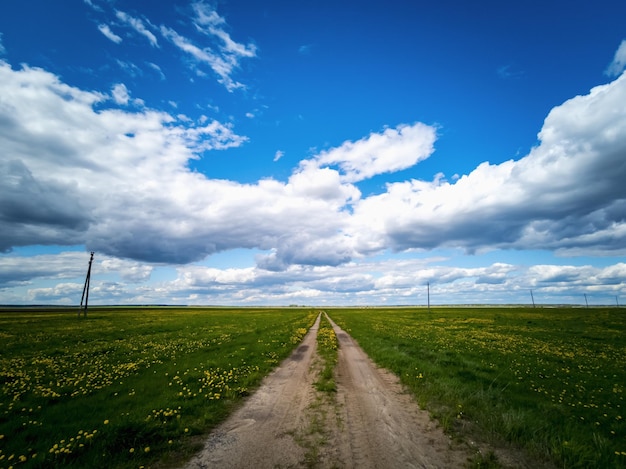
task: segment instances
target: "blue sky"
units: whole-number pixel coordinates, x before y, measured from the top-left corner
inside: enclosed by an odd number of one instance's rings
[[[425,304],[428,283],[433,304],[482,303],[529,303],[531,288],[537,303],[595,304],[626,303],[626,49],[625,4],[616,1],[442,2],[300,2],[79,0],[60,2],[36,0],[2,4],[0,17],[0,304],[78,304],[91,250],[95,251],[90,298],[92,304],[139,303],[253,305]]]

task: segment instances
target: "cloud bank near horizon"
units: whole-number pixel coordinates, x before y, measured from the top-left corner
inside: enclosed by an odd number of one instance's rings
[[[229,268],[222,269],[196,265],[179,266],[173,279],[156,281],[148,288],[145,283],[154,272],[154,267],[141,263],[98,254],[95,259],[92,272],[97,281],[92,283],[90,294],[93,303],[144,304],[198,304],[269,305],[292,304],[343,305],[426,304],[426,284],[430,283],[430,297],[432,304],[469,303],[511,303],[512,297],[516,302],[530,303],[529,289],[533,290],[536,303],[583,303],[583,294],[587,295],[591,304],[614,304],[621,290],[626,271],[626,263],[618,263],[605,267],[586,265],[548,265],[518,266],[499,262],[479,267],[443,266],[446,259],[441,257],[418,259],[380,259],[351,262],[336,267],[292,265],[282,271],[271,271],[259,267]],[[55,304],[75,304],[81,294],[88,255],[83,252],[63,252],[55,255],[17,256],[8,257],[0,266],[0,289],[16,291],[20,288],[26,293],[22,296],[5,295],[6,303]],[[53,281],[50,286],[30,287],[32,279]]]

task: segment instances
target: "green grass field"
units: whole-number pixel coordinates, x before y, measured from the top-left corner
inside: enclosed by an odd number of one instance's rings
[[[92,308],[87,319],[77,318],[75,309],[0,311],[0,467],[133,467],[175,464],[198,448],[206,432],[224,418],[247,393],[300,342],[317,315],[317,310],[299,309]],[[626,467],[626,426],[624,422],[624,388],[626,384],[626,310],[615,308],[437,308],[430,309],[328,309],[329,316],[350,333],[377,363],[395,372],[445,429],[462,438],[517,446],[541,460],[552,460],[557,467],[612,468]],[[317,346],[335,360],[336,340],[328,324],[322,320]],[[334,380],[317,384],[332,391]]]
[[[199,438],[231,411],[235,403],[246,394],[299,343],[317,316],[314,310],[295,309],[91,308],[87,319],[77,318],[76,310],[51,309],[47,311],[24,309],[0,313],[0,467],[138,467],[158,461],[166,466],[169,461],[177,462],[198,447]]]
[[[626,468],[626,435],[624,389],[626,385],[626,309],[610,308],[491,308],[433,308],[430,313],[425,309],[339,309],[327,310],[331,318],[355,338],[374,361],[396,373],[415,395],[419,403],[441,422],[444,428],[464,438],[521,447],[539,460],[551,460],[558,468]]]

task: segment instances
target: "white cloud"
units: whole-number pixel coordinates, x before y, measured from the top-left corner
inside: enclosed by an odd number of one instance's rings
[[[93,104],[105,102],[106,96],[76,89],[63,84],[53,75],[42,70],[26,68],[15,72],[6,63],[0,69],[1,94],[8,96],[1,109],[0,141],[4,150],[2,163],[0,201],[6,209],[0,225],[0,249],[32,244],[86,244],[88,248],[108,255],[157,262],[183,263],[204,258],[208,254],[236,247],[260,247],[268,250],[303,229],[311,238],[328,236],[339,229],[346,215],[340,208],[345,202],[338,193],[328,199],[311,197],[297,184],[266,180],[251,184],[209,179],[188,169],[188,160],[200,157],[206,151],[220,150],[242,145],[246,139],[234,133],[230,126],[212,120],[198,126],[180,121],[168,114],[151,110],[129,112],[116,109],[94,110]],[[327,259],[346,259],[345,255],[326,252],[330,246],[319,246],[320,252],[310,250],[297,256],[298,262],[320,263]],[[115,88],[117,103],[125,103],[128,94],[122,85]],[[280,254],[294,258],[294,245],[286,242]]]
[[[339,206],[343,206],[347,201],[354,201],[360,198],[360,192],[353,184],[343,184],[340,173],[336,170],[324,167],[320,168],[314,161],[306,160],[300,163],[300,168],[289,177],[289,185],[290,189],[294,194],[315,199],[331,201],[335,200]]]
[[[235,63],[240,58],[249,57],[247,58],[256,57],[256,46],[251,43],[246,45],[233,41],[230,36],[224,29],[226,22],[209,4],[202,1],[192,3],[192,7],[196,15],[194,21],[196,27],[200,32],[217,37],[221,42],[220,49],[225,56],[230,56]]]
[[[130,93],[125,85],[121,83],[118,83],[113,86],[111,94],[115,103],[119,105],[126,106],[130,103],[138,107],[144,107],[145,104],[143,100],[139,99],[130,99]]]
[[[235,42],[225,30],[226,22],[211,6],[204,2],[196,2],[192,4],[194,15],[192,19],[197,31],[214,40],[211,44],[199,46],[190,39],[183,36],[173,29],[162,25],[159,30],[163,36],[182,51],[190,55],[199,63],[208,65],[218,77],[218,82],[224,85],[228,91],[246,87],[232,78],[234,71],[240,67],[240,61],[244,58],[256,57],[256,47],[253,43],[245,44]],[[206,76],[203,70],[196,68],[195,72],[200,76]]]
[[[140,76],[144,74],[143,73],[142,71],[138,66],[131,62],[123,61],[116,59],[116,61],[120,68],[130,75],[132,77]]]
[[[128,25],[138,33],[148,39],[148,40],[153,47],[159,47],[159,45],[156,37],[151,31],[147,29],[144,23],[141,19],[133,17],[122,11],[118,10],[117,9],[116,14],[117,18]]]
[[[237,135],[230,125],[207,119],[199,124],[148,108],[135,111],[106,108],[108,96],[67,86],[50,72],[26,67],[14,71],[7,63],[0,63],[0,148],[0,206],[4,207],[0,227],[0,250],[35,244],[81,245],[107,256],[144,262],[184,264],[202,259],[215,252],[238,248],[255,248],[266,252],[258,257],[258,270],[270,276],[308,272],[334,265],[335,269],[387,250],[429,249],[445,246],[477,251],[494,248],[545,249],[565,252],[626,254],[625,190],[626,110],[614,105],[626,101],[626,75],[552,109],[539,134],[540,144],[521,160],[492,165],[487,162],[450,184],[441,174],[431,182],[413,180],[388,183],[385,192],[363,198],[357,184],[367,178],[409,167],[432,154],[436,130],[423,124],[397,126],[317,154],[299,164],[286,182],[265,178],[253,184],[211,179],[189,169],[189,161],[208,152],[242,146],[247,138]],[[509,266],[497,265],[491,270],[467,272],[438,270],[437,275],[461,279],[471,277],[483,288],[513,281]],[[403,295],[413,294],[408,282],[425,278],[401,273],[382,271],[379,281],[350,272],[349,278],[378,285],[378,293],[389,298],[402,282],[407,282]],[[293,290],[285,291],[275,286],[277,299],[310,287],[291,283]],[[118,105],[129,101],[128,91],[120,84],[115,92]],[[128,278],[142,279],[143,269],[128,273]],[[331,287],[320,281],[318,292]],[[263,292],[249,292],[258,299]],[[326,270],[326,278],[337,271]]]
[[[315,160],[317,165],[322,166],[337,165],[343,173],[342,178],[349,182],[357,182],[379,174],[389,173],[408,168],[425,159],[433,153],[436,136],[436,132],[434,128],[421,123],[417,123],[413,125],[401,125],[395,128],[388,128],[380,133],[372,133],[367,137],[355,142],[346,141],[339,147],[320,153]]]
[[[274,156],[273,161],[276,162],[280,160],[284,155],[284,152],[280,150],[277,150]]]
[[[299,46],[298,51],[299,54],[304,55],[308,55],[311,53],[313,46],[312,44],[307,44]]]
[[[4,33],[0,32],[0,56],[5,54],[6,53],[6,49],[4,45],[3,44],[3,34]]]
[[[30,257],[14,256],[4,256],[0,265],[0,289],[15,285],[28,284],[34,279],[40,278],[57,279],[66,279],[76,277],[81,275],[85,276],[88,259],[88,254],[77,252],[67,252],[56,255],[42,255]]]
[[[100,12],[104,11],[103,10],[100,6],[95,4],[93,1],[94,0],[84,0],[84,3],[88,5],[96,11]]]
[[[234,70],[235,64],[225,58],[218,55],[209,48],[200,48],[194,44],[188,39],[179,34],[174,30],[168,27],[161,26],[161,32],[164,37],[169,40],[182,51],[192,56],[198,62],[206,64],[219,76],[218,81],[226,87],[229,92],[239,88],[244,88],[243,84],[233,80],[231,76]]]
[[[162,81],[166,79],[166,77],[161,68],[156,64],[151,62],[147,62],[147,65],[151,68],[156,71],[156,72]]]
[[[15,72],[5,63],[0,68],[2,94],[9,92],[0,109],[3,124],[0,128],[0,138],[3,148],[1,205],[8,207],[3,216],[0,244],[2,250],[15,246],[51,242],[57,244],[93,242],[97,246],[108,243],[107,238],[112,233],[111,250],[123,256],[134,256],[123,247],[125,237],[130,236],[146,255],[152,251],[135,231],[146,220],[154,236],[160,229],[149,213],[174,211],[163,229],[171,236],[178,237],[187,231],[184,213],[186,200],[195,198],[193,187],[207,180],[185,168],[188,160],[206,151],[241,145],[245,140],[223,124],[213,121],[201,126],[178,125],[169,114],[149,110],[137,113],[108,110],[94,111],[93,104],[105,101],[106,96],[73,88],[62,83],[53,75],[38,69],[25,68]],[[124,103],[123,89],[118,87],[118,100]],[[164,239],[162,247],[174,245]],[[115,215],[111,210],[119,210],[122,216]],[[133,216],[133,210],[140,210],[139,216]]]
[[[121,83],[119,83],[113,86],[112,95],[115,102],[120,105],[127,105],[129,101],[129,94],[127,89],[125,85]]]
[[[386,192],[360,201],[355,205],[353,221],[361,245],[387,246],[400,250],[412,248],[462,247],[470,251],[498,248],[566,250],[576,249],[579,254],[602,251],[606,254],[626,255],[626,220],[624,216],[626,204],[626,166],[623,161],[626,150],[626,108],[614,104],[626,101],[626,74],[611,83],[592,89],[588,95],[572,98],[550,112],[539,135],[540,144],[522,159],[493,165],[486,162],[451,184],[441,177],[431,182],[413,180],[388,184]]]
[[[0,264],[0,289],[22,285],[31,285],[34,279],[59,280],[80,279],[84,280],[87,270],[89,258],[89,254],[85,252],[70,251],[57,254],[51,254],[28,256],[4,255]],[[113,274],[128,282],[137,282],[149,280],[154,267],[148,264],[110,257],[98,252],[94,259],[92,270],[94,278]]]
[[[623,72],[626,67],[626,40],[623,40],[620,44],[611,63],[609,65],[605,71],[605,74],[611,77],[617,76]]]
[[[106,37],[113,42],[117,44],[121,43],[122,42],[122,38],[111,31],[110,27],[108,25],[104,24],[99,24],[98,27],[99,31]]]
[[[118,274],[123,281],[131,283],[139,283],[150,279],[150,277],[154,268],[152,265],[142,264],[142,263],[115,258],[105,256],[103,259],[99,259],[100,255],[95,261],[91,271],[96,275],[100,275],[108,273],[113,273]]]
[[[182,303],[211,304],[266,304],[271,305],[295,303],[323,305],[368,304],[425,304],[427,300],[426,284],[430,283],[430,295],[432,304],[477,303],[531,303],[529,289],[533,290],[536,303],[583,303],[583,293],[587,293],[592,304],[615,304],[615,296],[626,293],[626,264],[620,263],[602,268],[587,266],[559,265],[544,265],[529,267],[498,263],[469,268],[445,266],[437,263],[439,259],[392,259],[375,261],[351,262],[332,267],[320,266],[291,265],[283,269],[270,270],[258,267],[220,269],[200,266],[185,266],[177,269],[177,279],[162,283],[150,293],[152,302],[175,299]]]

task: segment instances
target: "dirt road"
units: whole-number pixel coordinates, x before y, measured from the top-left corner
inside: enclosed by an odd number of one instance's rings
[[[470,455],[467,449],[456,447],[409,395],[404,393],[395,376],[376,367],[350,336],[331,321],[340,345],[336,374],[337,394],[317,392],[313,385],[320,363],[316,353],[316,340],[320,316],[296,351],[265,379],[256,393],[248,399],[244,405],[210,435],[203,450],[192,459],[186,467],[190,469],[211,468],[448,468],[463,467]]]

